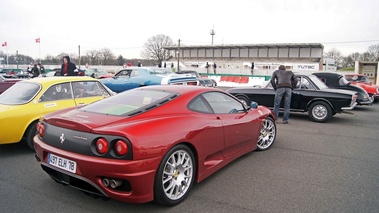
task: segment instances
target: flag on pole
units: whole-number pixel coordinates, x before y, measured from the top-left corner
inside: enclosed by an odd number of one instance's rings
[[[35,39],[36,43],[40,43],[40,38],[37,38]]]
[[[4,42],[2,45],[2,47],[7,46],[7,42]]]

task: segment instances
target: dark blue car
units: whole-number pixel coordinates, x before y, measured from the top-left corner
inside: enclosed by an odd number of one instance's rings
[[[117,93],[127,90],[143,86],[156,85],[197,85],[197,78],[187,74],[177,74],[169,70],[161,68],[147,67],[132,67],[130,68],[124,69],[117,72],[112,78],[108,78],[100,79],[100,81],[113,91]]]

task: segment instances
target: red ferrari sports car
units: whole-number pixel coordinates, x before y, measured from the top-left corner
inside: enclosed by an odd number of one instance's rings
[[[98,195],[126,202],[139,203],[154,201],[163,205],[170,206],[178,204],[184,200],[195,182],[200,182],[235,159],[254,150],[266,150],[274,143],[277,131],[272,111],[264,106],[257,106],[254,102],[247,106],[231,95],[219,89],[208,87],[198,87],[178,85],[160,85],[133,89],[86,106],[59,111],[43,116],[37,126],[38,134],[34,137],[36,156],[42,167],[55,181],[77,188],[88,194]]]

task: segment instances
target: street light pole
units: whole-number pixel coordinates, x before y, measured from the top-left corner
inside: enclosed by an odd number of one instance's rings
[[[78,69],[80,69],[81,61],[80,49],[80,45],[78,45],[79,61],[79,64]]]
[[[179,71],[180,70],[179,65],[180,51],[180,39],[178,40],[178,44],[177,59],[177,71]]]
[[[210,34],[212,37],[212,46],[213,44],[213,38],[215,34],[214,28],[210,30]]]
[[[16,50],[16,68],[18,71],[18,50]]]

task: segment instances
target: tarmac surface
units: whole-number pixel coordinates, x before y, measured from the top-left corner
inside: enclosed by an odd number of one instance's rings
[[[196,184],[185,201],[176,207],[164,207],[151,203],[135,205],[111,200],[94,199],[75,189],[58,184],[49,177],[41,168],[34,158],[34,153],[23,144],[0,145],[0,203],[1,213],[16,212],[20,213],[27,212],[141,212],[207,212],[214,213],[271,212],[378,212],[379,206],[379,104],[375,103],[371,106],[360,106],[353,110],[354,115],[344,114],[337,114],[327,123],[317,123],[310,121],[306,113],[292,113],[288,124],[282,124],[279,119],[277,126],[278,134],[275,142],[269,150],[261,152],[252,152],[238,159],[200,183]]]

